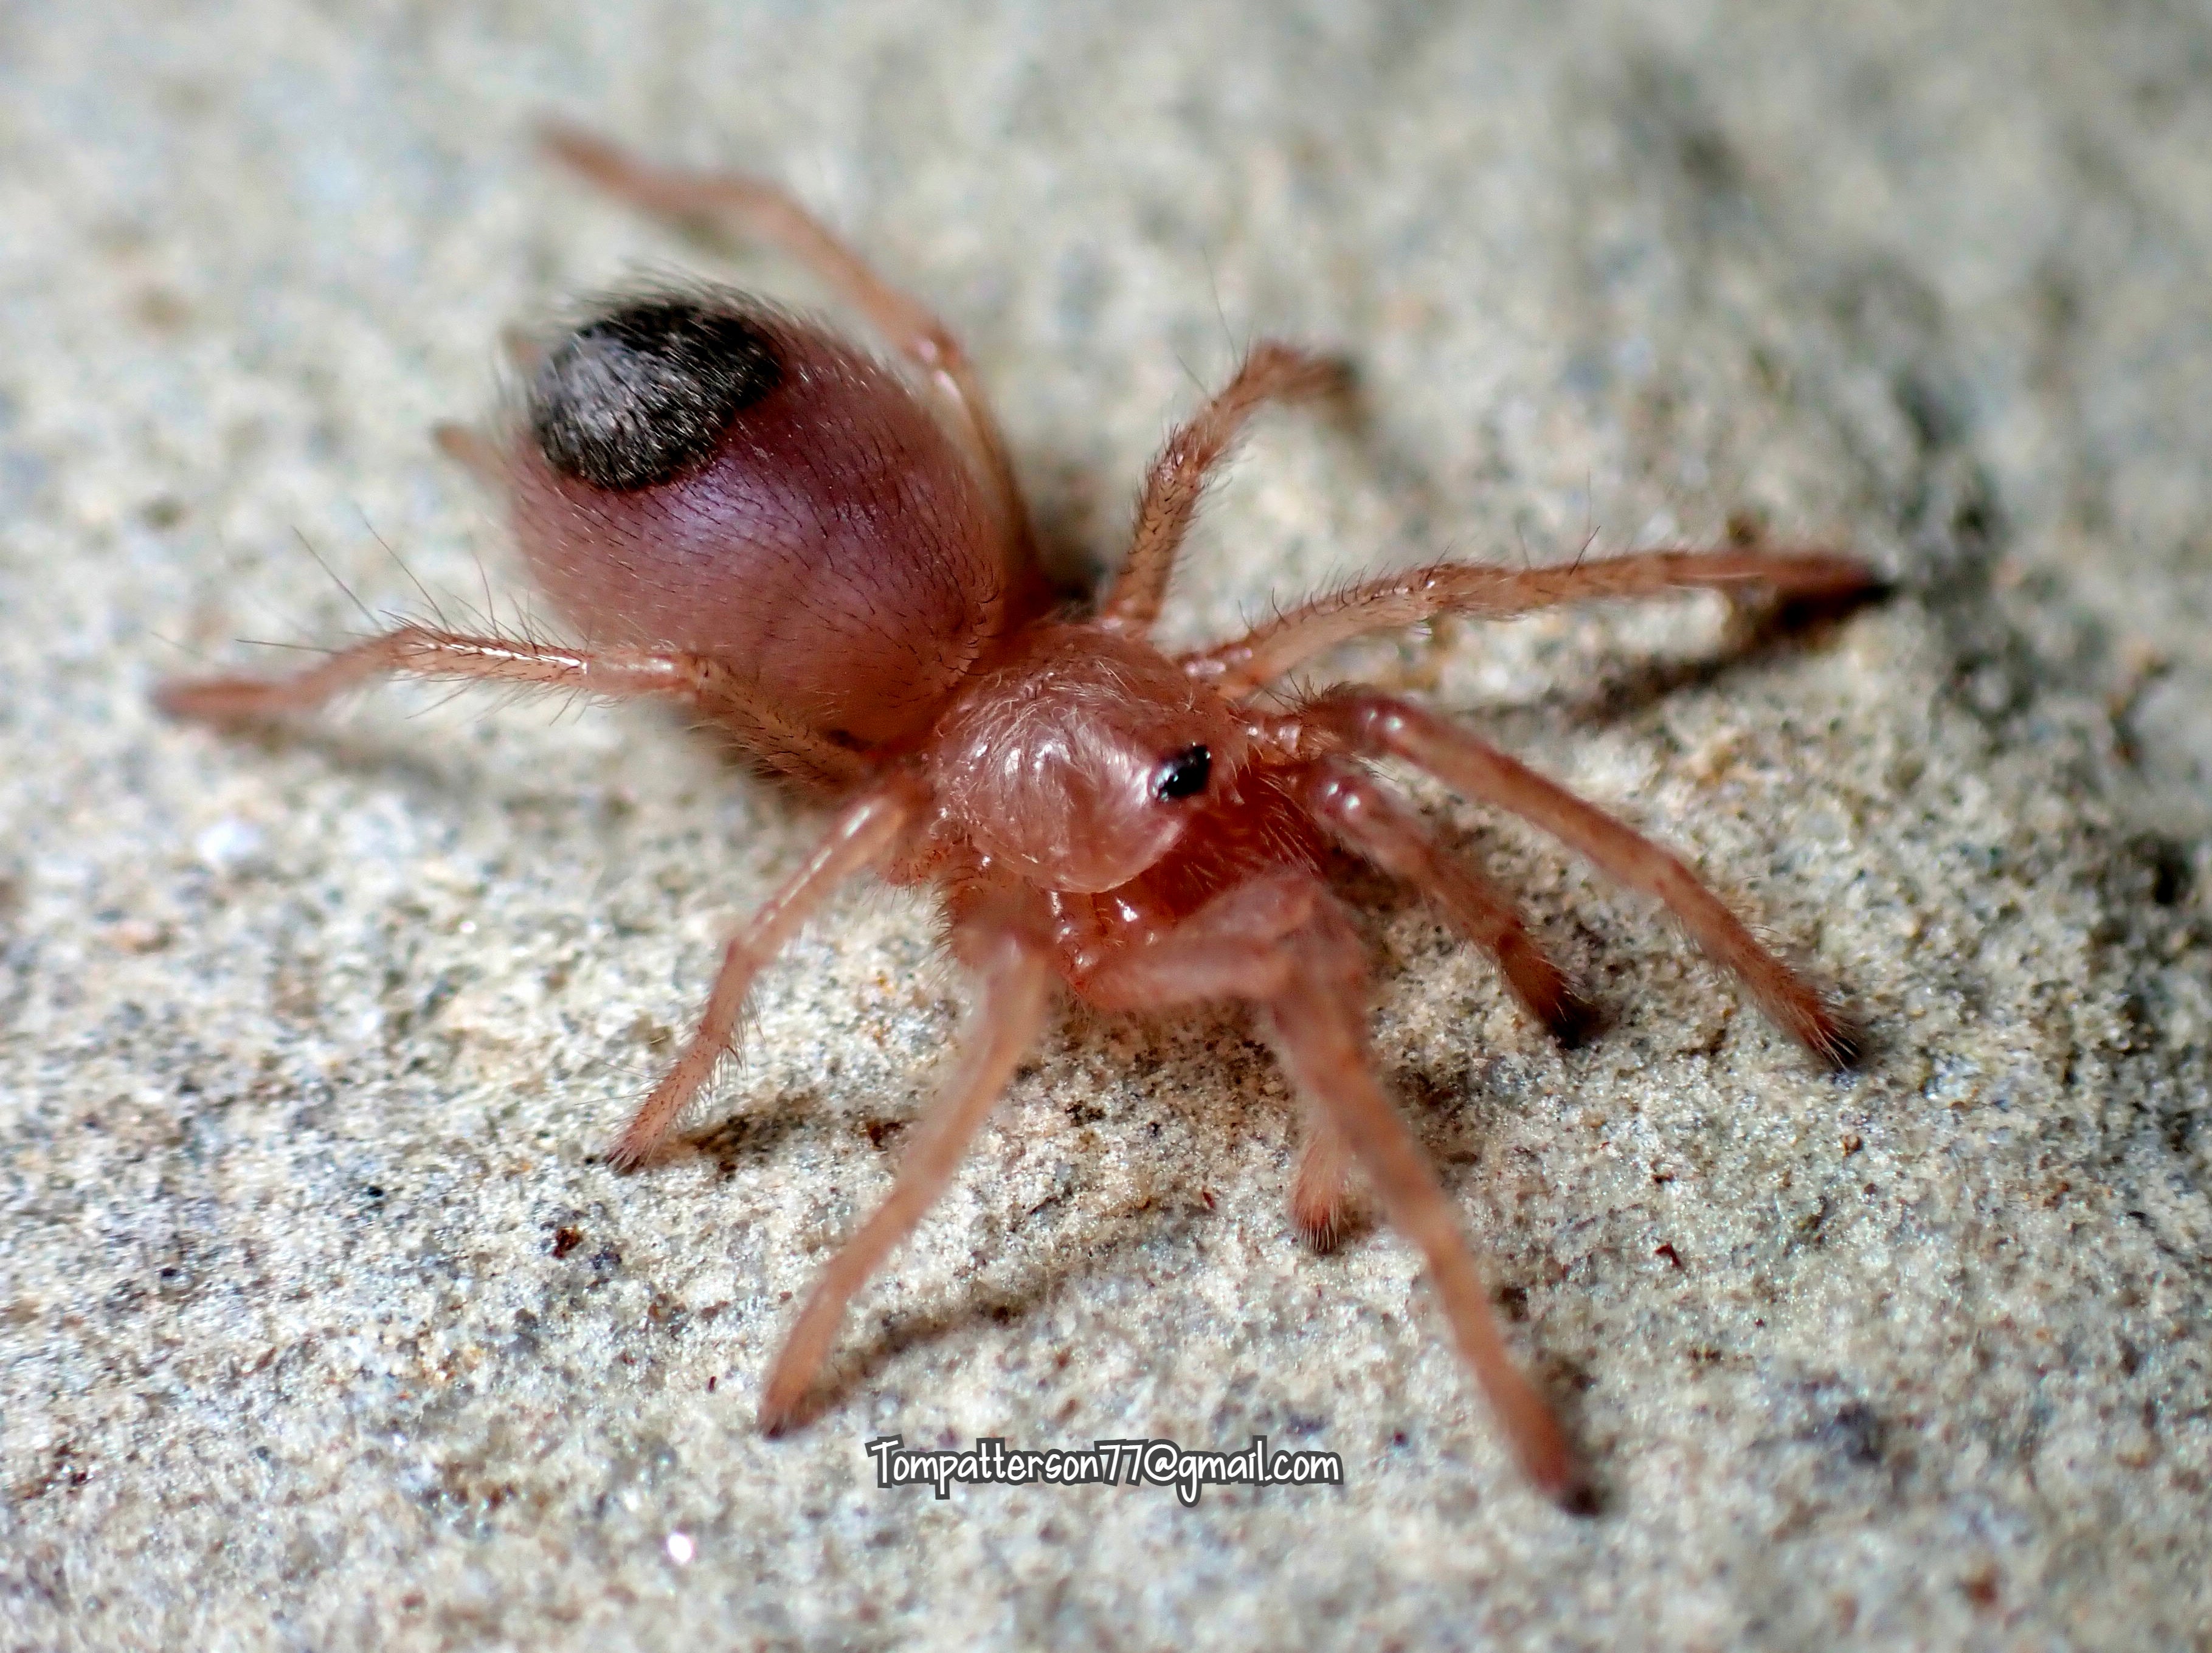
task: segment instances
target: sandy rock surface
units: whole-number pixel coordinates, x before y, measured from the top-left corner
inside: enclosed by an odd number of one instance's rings
[[[192,11],[111,3],[0,9],[0,1646],[52,1647],[945,1645],[2184,1646],[2212,1635],[2212,31],[2191,8],[1929,5],[781,7],[629,0],[561,9],[248,3]],[[781,259],[715,256],[588,197],[533,161],[528,130],[554,110],[667,157],[775,173],[936,304],[972,343],[1063,561],[1108,564],[1160,433],[1263,331],[1343,348],[1371,402],[1364,428],[1271,417],[1207,512],[1171,622],[1194,639],[1348,573],[1448,554],[1513,561],[1728,536],[1853,547],[1899,580],[1887,606],[1745,654],[1711,604],[1576,612],[1362,647],[1336,664],[1423,692],[1680,848],[1865,1018],[1872,1060],[1846,1080],[1817,1073],[1659,918],[1530,830],[1421,790],[1607,1009],[1602,1036],[1565,1054],[1518,1016],[1484,961],[1381,882],[1358,886],[1378,963],[1377,1054],[1495,1273],[1516,1347],[1562,1398],[1607,1489],[1600,1520],[1569,1521],[1519,1485],[1399,1243],[1380,1231],[1314,1258],[1285,1217],[1293,1124],[1272,1063],[1234,1016],[1136,1025],[1071,1012],[1024,1070],[957,1186],[846,1325],[832,1408],[791,1439],[762,1439],[751,1409],[799,1291],[883,1190],[963,999],[916,900],[856,890],[769,975],[746,1056],[665,1164],[624,1179],[595,1157],[701,1002],[720,934],[803,850],[817,817],[738,775],[668,715],[389,688],[282,738],[229,741],[156,718],[149,688],[211,662],[277,668],[381,611],[533,613],[497,514],[426,435],[495,404],[500,329],[638,269],[699,268],[807,302],[813,290]],[[1192,1509],[1162,1487],[878,1489],[862,1443],[890,1432],[917,1444],[1273,1442],[1341,1454],[1342,1488],[1210,1492]]]

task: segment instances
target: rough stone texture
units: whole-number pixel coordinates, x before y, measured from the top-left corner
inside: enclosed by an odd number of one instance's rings
[[[2212,29],[2195,8],[1836,4],[785,7],[621,0],[568,9],[18,3],[0,25],[0,1642],[9,1646],[1423,1645],[2205,1646],[2212,1611],[2207,1076],[2212,870]],[[360,628],[338,580],[372,609],[522,607],[494,511],[424,439],[493,400],[498,329],[636,266],[702,266],[804,299],[781,261],[714,261],[533,165],[526,127],[550,108],[668,155],[781,173],[972,339],[1058,545],[1105,560],[1161,428],[1261,330],[1341,343],[1373,398],[1364,433],[1271,420],[1209,512],[1176,617],[1192,636],[1328,576],[1444,551],[1507,558],[1720,536],[1738,511],[1782,540],[1856,546],[1902,580],[1888,607],[1744,659],[1708,605],[1576,614],[1364,649],[1346,663],[1433,691],[1555,774],[1668,837],[1852,998],[1877,1041],[1863,1076],[1821,1078],[1653,915],[1526,830],[1425,794],[1505,878],[1613,1018],[1587,1050],[1556,1052],[1417,906],[1371,885],[1381,1055],[1607,1485],[1608,1513],[1577,1524],[1519,1486],[1394,1239],[1304,1255],[1281,1210],[1292,1146],[1279,1082],[1233,1018],[1139,1028],[1073,1016],[1024,1072],[958,1187],[847,1326],[835,1409],[787,1441],[753,1432],[756,1389],[800,1289],[885,1182],[959,1000],[915,902],[856,892],[769,980],[749,1053],[683,1152],[625,1180],[592,1158],[701,1000],[720,929],[793,859],[813,823],[647,708],[567,710],[390,689],[284,739],[225,742],[149,713],[160,677]],[[1340,1492],[960,1489],[947,1502],[869,1485],[861,1441],[895,1430],[911,1441],[1271,1438],[1343,1453]]]

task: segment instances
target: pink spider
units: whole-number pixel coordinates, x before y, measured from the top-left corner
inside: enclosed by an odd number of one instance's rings
[[[1170,658],[1147,639],[1206,483],[1256,409],[1338,387],[1339,366],[1280,343],[1263,343],[1152,465],[1125,563],[1095,608],[1069,611],[1044,580],[1005,444],[965,353],[927,309],[888,285],[788,196],[763,182],[653,168],[580,132],[554,131],[547,147],[570,167],[635,205],[680,220],[727,222],[798,254],[869,319],[902,361],[887,366],[812,324],[735,293],[675,288],[615,297],[535,363],[520,416],[495,439],[452,433],[447,444],[506,490],[524,558],[581,639],[573,646],[411,624],[352,644],[313,669],[275,682],[225,677],[167,685],[159,702],[178,716],[233,724],[308,708],[383,673],[670,698],[723,728],[763,765],[839,806],[823,840],[728,945],[699,1024],[609,1154],[624,1170],[645,1164],[732,1046],[756,975],[839,883],[865,870],[938,888],[951,950],[974,976],[978,997],[950,1074],[927,1109],[888,1197],[823,1271],[766,1381],[759,1417],[770,1431],[799,1421],[849,1301],[939,1195],[1053,1006],[1054,978],[1094,1007],[1133,1012],[1224,999],[1249,1003],[1303,1103],[1304,1140],[1290,1200],[1297,1228],[1322,1249],[1341,1231],[1354,1167],[1426,1263],[1447,1322],[1529,1478],[1569,1509],[1590,1507],[1590,1486],[1565,1430],[1505,1348],[1450,1199],[1375,1075],[1365,1042],[1366,969],[1351,923],[1323,878],[1332,851],[1346,850],[1420,889],[1452,927],[1489,952],[1520,1003],[1563,1040],[1582,1029],[1587,1008],[1498,884],[1446,850],[1363,762],[1394,757],[1540,827],[1627,885],[1656,897],[1778,1024],[1825,1064],[1851,1063],[1857,1043],[1823,993],[1778,958],[1677,857],[1446,719],[1401,698],[1347,687],[1274,711],[1261,697],[1287,672],[1352,637],[1449,613],[1503,617],[1574,600],[1650,597],[1698,587],[1834,610],[1875,593],[1874,573],[1841,556],[1655,550],[1519,571],[1448,563],[1353,586],[1204,651]]]

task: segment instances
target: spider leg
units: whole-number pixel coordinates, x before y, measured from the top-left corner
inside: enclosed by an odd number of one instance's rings
[[[1308,768],[1299,782],[1299,799],[1309,811],[1358,854],[1413,885],[1438,908],[1451,927],[1492,954],[1513,993],[1529,1013],[1571,1048],[1587,1032],[1592,1012],[1563,972],[1531,939],[1521,914],[1501,888],[1463,860],[1442,852],[1431,835],[1380,782],[1340,761],[1324,760]]]
[[[1848,1068],[1860,1055],[1859,1036],[1838,1015],[1824,994],[1763,946],[1746,926],[1677,856],[1468,732],[1409,702],[1358,690],[1320,701],[1298,716],[1341,737],[1360,753],[1404,757],[1462,793],[1518,814],[1582,854],[1618,881],[1664,902],[1706,954],[1736,975],[1769,1018],[1832,1068]]]
[[[968,933],[963,952],[981,976],[981,992],[963,1036],[955,1067],[932,1102],[900,1165],[891,1193],[844,1245],[817,1279],[766,1381],[759,1413],[762,1428],[773,1434],[799,1421],[800,1409],[831,1345],[848,1304],[939,1198],[1042,1025],[1048,1000],[1049,959],[1043,949],[1016,926],[1007,925],[991,934]]]
[[[1291,977],[1282,990],[1261,1002],[1262,1021],[1270,1041],[1308,1106],[1326,1117],[1366,1176],[1393,1225],[1422,1253],[1446,1321],[1525,1472],[1540,1489],[1571,1512],[1591,1513],[1595,1497],[1566,1434],[1534,1383],[1514,1364],[1489,1305],[1486,1285],[1462,1233],[1455,1212],[1412,1133],[1376,1084],[1367,1050],[1358,988],[1364,973],[1349,927],[1332,904],[1292,940]]]
[[[1345,1233],[1350,1218],[1352,1149],[1330,1115],[1308,1107],[1304,1124],[1304,1139],[1294,1176],[1290,1206],[1293,1223],[1312,1249],[1325,1253],[1334,1249]]]
[[[1117,1008],[1155,1008],[1200,998],[1238,996],[1258,1005],[1269,1039],[1308,1109],[1308,1136],[1293,1198],[1293,1218],[1313,1243],[1326,1245],[1342,1225],[1350,1165],[1361,1167],[1395,1227],[1422,1251],[1455,1340],[1531,1480],[1563,1505],[1581,1512],[1591,1505],[1589,1487],[1563,1430],[1533,1383],[1514,1365],[1488,1306],[1486,1291],[1449,1202],[1410,1132],[1376,1084],[1367,1056],[1364,1025],[1364,972],[1357,942],[1340,909],[1312,878],[1288,872],[1238,885],[1217,897],[1161,941],[1110,963],[1078,985],[1085,999]]]
[[[845,807],[810,855],[728,942],[705,1008],[682,1053],[637,1109],[606,1157],[617,1170],[634,1170],[649,1158],[684,1109],[703,1085],[721,1058],[732,1048],[743,1006],[758,973],[839,884],[884,858],[921,811],[923,802],[909,782],[897,781],[874,789]]]
[[[1340,389],[1346,380],[1343,364],[1274,341],[1263,341],[1252,348],[1235,376],[1195,416],[1172,433],[1152,465],[1127,559],[1102,607],[1101,618],[1117,629],[1145,632],[1158,616],[1176,558],[1210,476],[1254,413],[1267,401],[1305,399]]]
[[[1030,544],[1030,527],[1004,439],[972,362],[959,342],[927,306],[887,283],[848,245],[781,188],[769,181],[740,174],[701,173],[653,165],[580,128],[553,122],[538,134],[544,152],[604,191],[649,214],[681,222],[732,227],[738,233],[778,246],[803,263],[862,313],[891,346],[918,366],[962,420],[964,434],[991,481],[1007,522],[1024,549]]]
[[[283,678],[222,677],[173,681],[156,690],[156,705],[171,716],[223,725],[260,722],[312,708],[374,678],[398,675],[574,691],[609,697],[659,696],[686,704],[719,724],[764,760],[798,775],[827,784],[848,784],[863,777],[866,768],[856,755],[790,721],[745,688],[723,662],[696,654],[631,648],[571,647],[511,635],[462,633],[410,623],[337,650],[319,665]]]
[[[1073,977],[1073,984],[1085,1000],[1103,1009],[1139,1012],[1220,999],[1261,1000],[1281,992],[1288,980],[1289,960],[1285,939],[1312,921],[1322,895],[1318,884],[1304,875],[1288,872],[1252,879],[1224,891],[1157,943],[1110,956],[1096,970]],[[1304,1122],[1305,1141],[1293,1184],[1290,1206],[1295,1227],[1318,1250],[1330,1249],[1345,1230],[1349,1194],[1349,1151],[1326,1115],[1309,1108]]]
[[[1440,564],[1365,582],[1284,613],[1241,637],[1184,659],[1184,667],[1233,701],[1243,699],[1289,671],[1343,642],[1364,633],[1411,625],[1448,612],[1499,619],[1570,602],[1660,597],[1697,589],[1716,589],[1737,595],[1764,590],[1788,605],[1835,609],[1879,595],[1882,582],[1868,565],[1839,555],[1672,550],[1638,552],[1558,566],[1516,570],[1460,563]]]
[[[1489,951],[1524,1008],[1569,1048],[1581,1042],[1593,1018],[1592,1007],[1577,994],[1566,975],[1531,939],[1517,908],[1498,885],[1459,858],[1446,855],[1429,832],[1381,783],[1340,762],[1324,760],[1310,767],[1299,782],[1299,798],[1310,814],[1357,854],[1419,889],[1457,933]],[[1295,1224],[1316,1250],[1331,1250],[1343,1231],[1350,1194],[1351,1149],[1330,1116],[1310,1109],[1304,1145],[1294,1179],[1291,1206]]]

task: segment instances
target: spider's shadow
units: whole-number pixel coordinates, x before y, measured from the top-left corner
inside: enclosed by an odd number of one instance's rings
[[[830,1115],[821,1092],[811,1090],[778,1092],[766,1107],[744,1105],[691,1128],[678,1132],[657,1158],[665,1161],[692,1157],[705,1159],[713,1165],[719,1179],[728,1180],[744,1162],[772,1159],[788,1139],[823,1122]]]
[[[227,744],[252,746],[265,753],[306,751],[313,754],[336,773],[357,777],[375,777],[388,781],[407,793],[410,803],[453,799],[468,794],[458,763],[423,755],[419,748],[320,720],[298,719],[222,731]]]
[[[1774,660],[1820,643],[1840,619],[1887,594],[1880,588],[1836,603],[1773,605],[1745,620],[1713,650],[1694,656],[1647,660],[1600,672],[1595,687],[1577,693],[1548,694],[1529,708],[1508,708],[1504,715],[1542,707],[1556,708],[1574,727],[1598,726],[1634,719],[1676,694],[1709,687],[1736,670]]]

